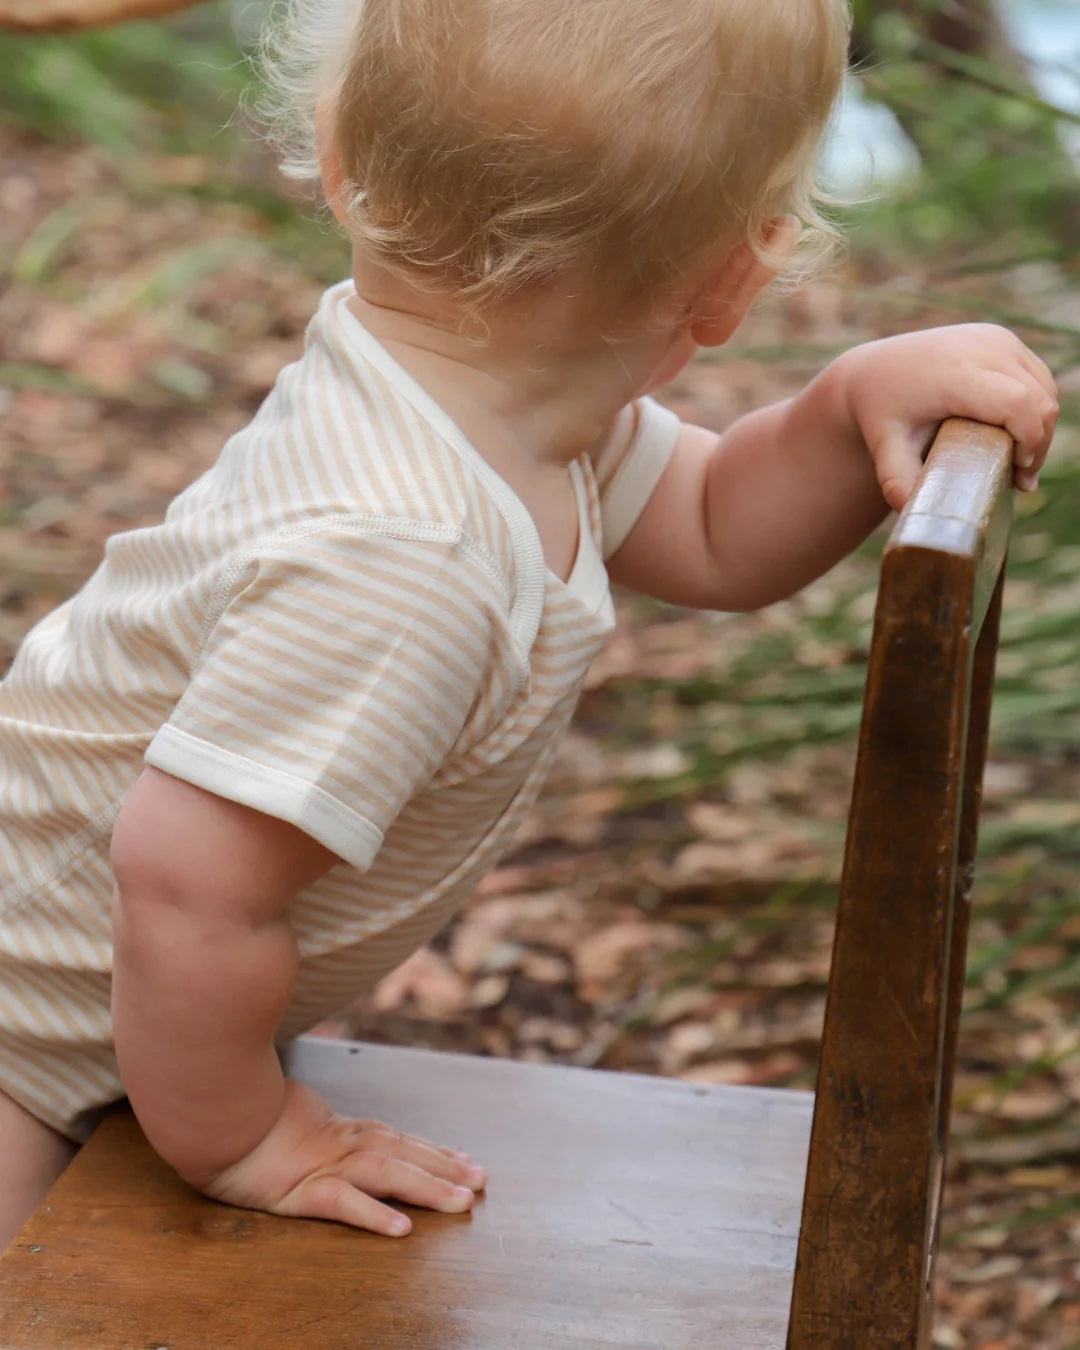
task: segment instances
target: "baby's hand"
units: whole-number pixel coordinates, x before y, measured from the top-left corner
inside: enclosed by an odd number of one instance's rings
[[[954,415],[1006,428],[1015,440],[1015,486],[1033,492],[1052,438],[1059,412],[1054,379],[1046,364],[1008,330],[992,324],[965,324],[903,335],[858,346],[839,358],[832,370],[846,379],[847,408],[874,460],[881,489],[891,508],[902,508],[915,484],[924,456],[941,421]]]
[[[381,1202],[375,1197],[390,1197],[414,1205],[449,1213],[468,1211],[486,1180],[482,1169],[471,1164],[467,1156],[400,1132],[378,1122],[338,1116],[316,1092],[295,1080],[286,1079],[283,1112],[267,1136],[245,1157],[212,1178],[193,1181],[205,1194],[225,1203],[286,1216],[333,1220],[389,1236],[405,1236],[413,1226],[407,1216]]]

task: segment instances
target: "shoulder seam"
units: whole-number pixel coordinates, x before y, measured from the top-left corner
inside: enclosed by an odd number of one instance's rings
[[[513,604],[507,579],[494,556],[456,525],[410,517],[397,517],[368,513],[337,513],[286,527],[261,536],[238,552],[222,571],[204,619],[199,652],[227,606],[233,586],[250,562],[260,553],[291,540],[336,532],[364,536],[378,535],[420,542],[456,544],[464,554],[495,581],[506,598],[508,610]]]

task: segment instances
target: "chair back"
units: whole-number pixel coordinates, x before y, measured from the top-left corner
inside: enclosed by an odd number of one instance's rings
[[[787,1350],[926,1350],[931,1340],[931,1291],[970,912],[974,856],[1011,508],[1012,440],[1005,431],[955,419],[943,424],[920,481],[884,549],[836,925]]]

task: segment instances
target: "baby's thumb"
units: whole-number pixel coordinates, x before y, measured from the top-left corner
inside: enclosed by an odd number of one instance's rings
[[[883,436],[873,454],[878,481],[886,501],[893,510],[900,511],[906,503],[915,485],[922,467],[921,457],[907,435],[902,430],[898,429]]]

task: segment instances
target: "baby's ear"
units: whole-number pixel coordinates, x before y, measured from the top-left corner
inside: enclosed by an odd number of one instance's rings
[[[322,99],[317,107],[315,124],[316,128],[316,140],[322,188],[325,199],[339,223],[345,228],[349,224],[346,203],[346,190],[347,179],[334,134],[333,109],[328,100]]]
[[[756,252],[748,243],[739,244],[710,274],[704,285],[695,296],[690,334],[698,346],[711,347],[723,345],[732,337],[760,292],[785,269],[801,233],[801,224],[795,216],[782,216],[771,220],[766,230],[761,250]]]

